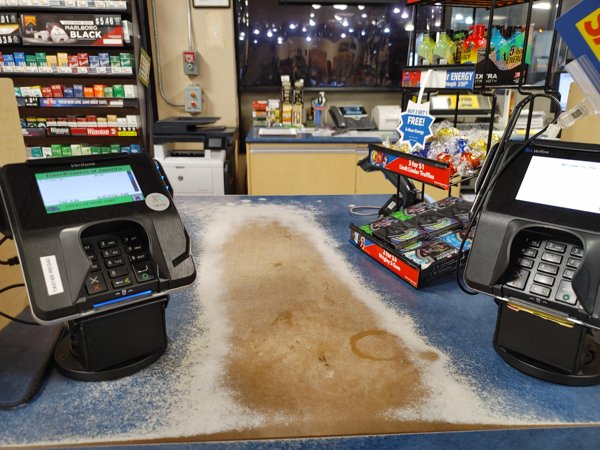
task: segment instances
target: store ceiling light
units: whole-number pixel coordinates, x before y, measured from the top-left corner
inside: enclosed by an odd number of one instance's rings
[[[393,9],[393,13],[395,14],[399,14],[400,12],[400,8],[397,7]]]
[[[465,19],[465,23],[469,25],[473,24],[473,18],[470,16]]]
[[[310,42],[312,39],[310,36],[307,36],[306,39],[306,41]]]
[[[401,18],[403,19],[407,19],[409,16],[408,12],[406,11],[405,11],[401,14]]]
[[[341,36],[342,40],[344,38],[346,38],[346,34],[344,33],[342,33]]]
[[[270,29],[267,33],[267,35],[269,38],[273,36],[273,34],[271,30]]]
[[[316,22],[312,19],[309,20],[309,25],[312,27],[316,26]]]
[[[336,9],[341,10],[345,10],[347,9],[347,5],[345,4],[335,4],[332,6]]]
[[[361,15],[362,18],[366,18],[369,16],[365,13],[364,13],[362,14]]]
[[[383,31],[385,32],[383,33],[388,33],[390,32],[390,28],[389,27],[385,27]]]
[[[342,26],[347,27],[348,27],[349,23],[347,20],[348,19],[344,19],[342,23]]]
[[[348,32],[353,33],[354,31],[354,29],[353,28],[349,28],[348,31]]]
[[[413,24],[408,24],[405,26],[405,30],[411,32],[415,30],[413,29],[415,29]]]
[[[253,34],[258,35],[260,34],[260,30],[256,29],[254,29],[253,32]]]
[[[455,20],[460,21],[464,20],[464,16],[461,14],[459,13],[455,15]]]
[[[312,8],[317,10],[321,8],[321,5],[319,4],[312,4]]]
[[[534,9],[546,10],[550,10],[551,8],[552,7],[550,2],[544,2],[546,1],[542,2],[534,3],[532,7]]]
[[[358,5],[358,9],[360,10],[364,10],[365,6],[363,5]]]
[[[292,30],[296,29],[297,25],[292,23],[292,24],[289,25],[289,28]]]

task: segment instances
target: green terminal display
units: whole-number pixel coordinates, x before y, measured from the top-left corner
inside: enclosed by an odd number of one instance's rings
[[[35,177],[41,194],[46,213],[51,214],[134,202],[144,200],[144,195],[130,165],[118,165],[120,166],[98,167],[42,173],[36,173]]]

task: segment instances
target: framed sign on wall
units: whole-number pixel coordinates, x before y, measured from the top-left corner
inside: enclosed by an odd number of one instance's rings
[[[230,5],[230,0],[193,0],[193,6],[196,8],[228,8]]]

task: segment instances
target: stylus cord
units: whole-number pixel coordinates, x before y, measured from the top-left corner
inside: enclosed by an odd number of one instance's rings
[[[38,323],[25,320],[14,317],[7,314],[1,311],[0,312],[0,316],[20,324],[34,326],[39,326],[40,324]],[[13,289],[21,287],[25,287],[23,283],[19,283],[11,285],[10,285],[0,289],[0,294]]]
[[[525,106],[530,103],[536,98],[541,97],[547,98],[556,105],[560,106],[560,102],[552,95],[542,93],[540,94],[531,94],[519,103],[515,108],[498,146],[497,150],[499,166],[497,170],[493,167],[489,167],[490,175],[489,181],[482,186],[482,190],[476,201],[475,209],[472,211],[472,215],[458,251],[458,263],[455,271],[456,281],[460,289],[468,295],[477,295],[478,291],[472,291],[465,286],[461,277],[460,269],[464,251],[464,247],[470,233],[478,219],[487,198],[489,194],[493,189],[500,176],[504,171],[514,160],[520,153],[526,147],[545,132],[549,126],[548,125],[517,147],[510,156],[506,153],[505,148],[506,144],[513,133],[518,119]],[[554,124],[557,120],[559,113],[555,113]],[[561,107],[556,109],[561,112]]]

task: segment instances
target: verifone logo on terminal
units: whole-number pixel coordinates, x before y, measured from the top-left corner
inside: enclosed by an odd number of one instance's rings
[[[89,167],[94,166],[97,164],[94,162],[89,162],[85,163],[72,163],[71,166],[72,168]]]
[[[534,149],[533,153],[536,154],[545,155],[549,155],[550,153],[550,151],[541,149]]]

